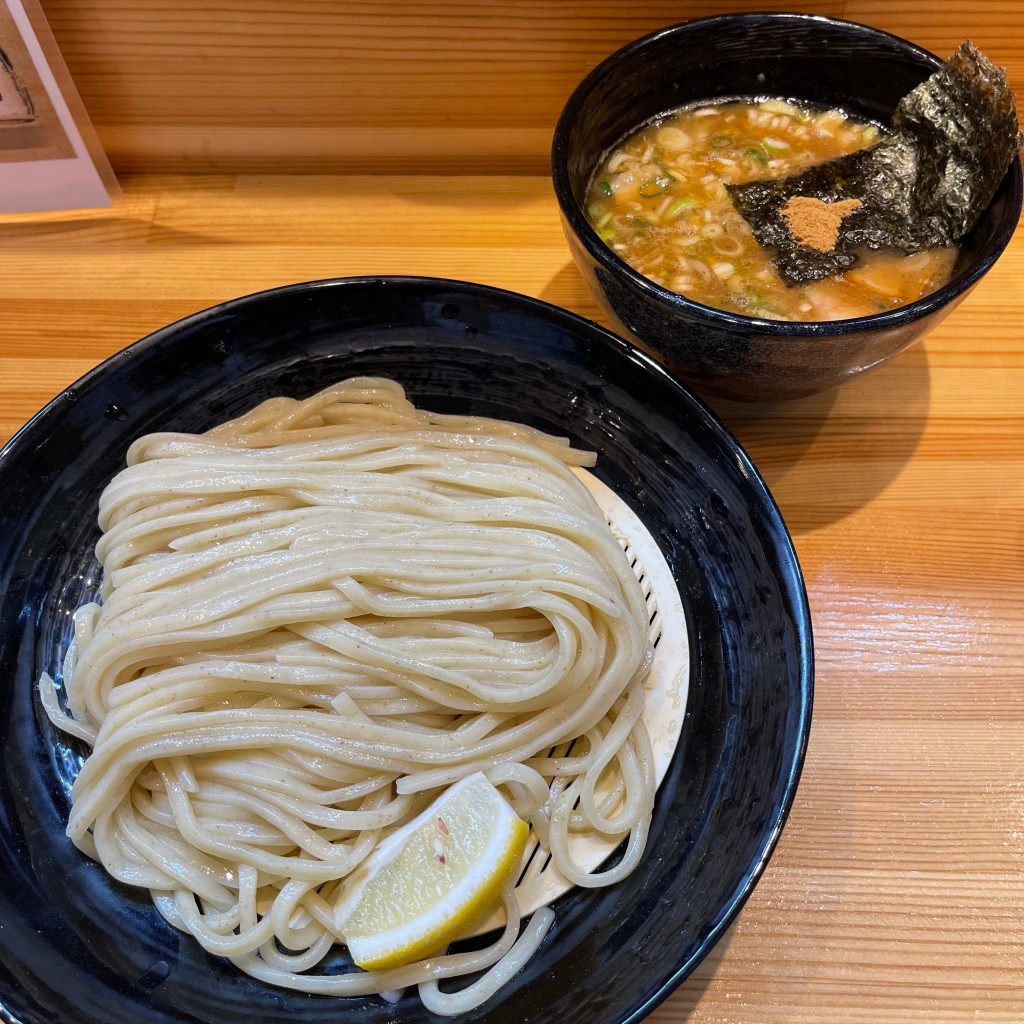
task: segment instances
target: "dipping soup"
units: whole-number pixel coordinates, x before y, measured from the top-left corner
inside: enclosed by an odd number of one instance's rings
[[[763,319],[808,321],[846,319],[893,309],[929,294],[950,280],[957,253],[956,246],[938,248],[908,256],[898,250],[866,250],[855,266],[834,278],[790,286],[776,271],[771,260],[729,198],[725,185],[788,176],[879,142],[884,130],[879,125],[854,119],[842,110],[797,105],[780,99],[756,99],[690,106],[646,125],[612,149],[596,172],[585,197],[588,220],[607,244],[640,273],[662,286],[708,306]]]

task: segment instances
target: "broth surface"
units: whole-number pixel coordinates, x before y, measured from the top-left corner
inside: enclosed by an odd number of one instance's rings
[[[896,308],[934,291],[950,278],[958,248],[939,248],[909,256],[895,250],[866,251],[855,267],[835,278],[792,287],[777,274],[771,260],[729,198],[724,185],[770,178],[782,178],[874,144],[883,136],[878,125],[854,120],[840,109],[815,109],[774,98],[694,105],[647,124],[617,146],[601,164],[590,185],[585,202],[588,219],[606,243],[639,272],[656,283],[709,306],[764,319],[813,321],[851,318]]]

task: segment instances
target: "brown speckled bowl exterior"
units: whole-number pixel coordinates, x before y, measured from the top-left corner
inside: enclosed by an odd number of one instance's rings
[[[814,15],[790,14],[740,14],[701,19],[663,29],[616,52],[587,76],[570,97],[556,126],[552,154],[553,182],[570,251],[583,277],[616,328],[662,362],[673,374],[707,393],[742,400],[770,401],[795,398],[831,388],[884,363],[920,339],[959,304],[1005,249],[1021,214],[1022,180],[1020,160],[1013,161],[993,200],[963,245],[951,282],[931,295],[896,310],[851,320],[809,323],[769,321],[735,315],[694,302],[660,287],[636,272],[600,239],[587,222],[582,206],[588,181],[605,153],[635,127],[655,116],[698,100],[747,95],[783,96],[835,105],[875,120],[888,121],[899,99],[942,64],[939,58],[902,39],[862,25]]]

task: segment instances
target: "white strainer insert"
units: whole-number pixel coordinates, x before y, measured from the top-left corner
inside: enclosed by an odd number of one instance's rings
[[[652,667],[645,684],[646,704],[643,716],[651,738],[657,784],[661,785],[678,742],[686,706],[689,674],[689,652],[685,614],[675,580],[663,554],[642,521],[617,494],[586,470],[576,469],[577,474],[597,501],[613,532],[629,558],[647,600],[650,617],[650,635],[655,651]],[[547,904],[574,887],[561,874],[532,834],[524,854],[517,893],[524,916]],[[574,862],[590,871],[598,867],[619,844],[600,837],[574,835],[569,838]],[[499,911],[474,930],[478,935],[503,923],[503,911]]]

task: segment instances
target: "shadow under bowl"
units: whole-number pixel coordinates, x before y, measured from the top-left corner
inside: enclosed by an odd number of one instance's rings
[[[943,64],[938,57],[899,37],[856,23],[808,14],[757,13],[710,17],[667,27],[625,46],[596,67],[571,94],[557,124],[552,147],[552,176],[566,238],[580,273],[615,327],[661,361],[673,374],[709,394],[753,402],[790,399],[829,389],[889,360],[920,339],[955,308],[996,261],[1009,242],[1021,213],[1022,179],[1020,159],[1014,159],[989,206],[961,246],[951,281],[930,295],[895,310],[849,320],[814,322],[772,321],[737,315],[700,304],[659,286],[636,271],[607,246],[588,223],[584,209],[587,186],[607,152],[646,121],[695,102],[750,96],[777,96],[838,107],[871,120],[889,123],[898,101]]]

